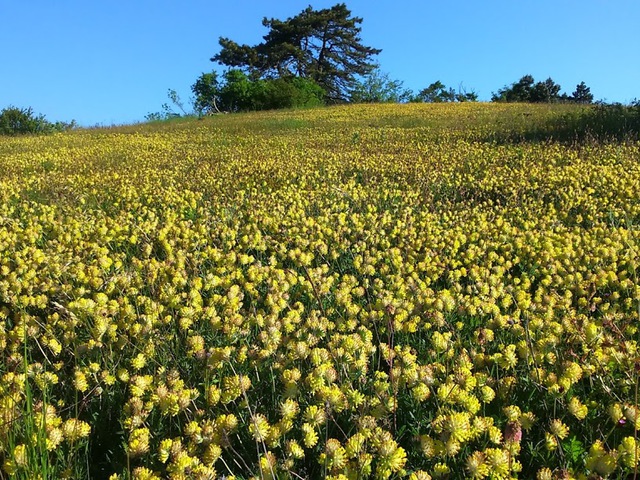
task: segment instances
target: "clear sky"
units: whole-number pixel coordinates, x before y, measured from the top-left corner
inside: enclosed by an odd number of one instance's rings
[[[167,100],[167,89],[174,89],[187,101],[195,78],[216,66],[208,60],[218,51],[218,37],[226,36],[240,43],[258,44],[266,31],[260,22],[264,16],[285,19],[298,13],[310,4],[315,8],[328,8],[339,1],[239,0],[0,0],[0,106],[31,107],[52,121],[74,119],[84,126],[120,124],[142,121],[147,113],[158,111]],[[541,81],[550,76],[570,94],[581,80],[586,82],[597,100],[628,102],[640,96],[640,0],[460,0],[453,2],[425,0],[345,0],[354,15],[362,17],[362,38],[365,44],[384,50],[378,57],[381,69],[416,91],[437,80],[456,89],[460,84],[477,92],[482,100],[489,100],[493,92],[529,73]]]

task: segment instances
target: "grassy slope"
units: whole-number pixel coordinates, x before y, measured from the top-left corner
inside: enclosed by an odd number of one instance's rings
[[[9,427],[0,437],[4,470],[29,479],[35,475],[83,477],[166,475],[208,475],[211,462],[219,474],[322,477],[343,472],[399,476],[423,470],[433,475],[450,469],[453,479],[470,475],[475,461],[480,472],[529,478],[542,468],[579,473],[631,472],[635,456],[628,454],[637,421],[637,225],[640,218],[640,146],[636,143],[556,143],[553,138],[568,137],[563,121],[581,109],[573,106],[467,104],[459,105],[377,105],[219,116],[207,119],[81,131],[47,137],[0,139],[0,375],[0,416]],[[78,438],[76,418],[92,428],[88,437]],[[506,441],[523,427],[522,441]]]

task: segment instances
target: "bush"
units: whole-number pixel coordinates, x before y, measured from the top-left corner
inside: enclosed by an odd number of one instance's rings
[[[301,108],[323,105],[324,90],[314,82],[306,79],[296,77],[294,78],[281,78],[265,81],[266,84],[264,89],[265,99],[261,109]]]
[[[265,110],[288,108],[304,108],[322,105],[324,101],[325,93],[323,89],[313,81],[296,77],[284,77],[272,79],[253,79],[240,70],[233,69],[224,73],[222,82],[218,82],[216,74],[203,74],[192,87],[192,91],[197,95],[194,104],[195,111],[199,113],[222,110],[231,112]]]
[[[52,123],[47,120],[44,115],[34,113],[31,107],[27,108],[18,108],[13,106],[9,106],[0,111],[0,134],[5,135],[39,134],[56,132],[69,130],[76,127],[75,121],[68,122],[58,122]]]

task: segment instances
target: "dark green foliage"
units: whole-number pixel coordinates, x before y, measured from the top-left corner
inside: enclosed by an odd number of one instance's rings
[[[13,106],[9,106],[0,111],[0,134],[7,135],[41,134],[66,131],[76,127],[75,120],[69,123],[65,122],[49,122],[44,115],[34,113],[31,107],[27,108],[18,108]]]
[[[442,82],[438,80],[419,92],[419,93],[410,100],[414,102],[436,103],[453,102],[460,102],[477,101],[478,97],[477,93],[473,91],[468,92],[461,87],[457,93],[453,88],[447,88]]]
[[[529,75],[525,75],[520,80],[493,93],[491,101],[496,102],[515,102],[548,103],[560,102],[571,103],[581,103],[588,104],[593,102],[593,96],[584,82],[580,82],[571,96],[569,96],[565,93],[561,94],[561,86],[550,77],[543,81],[535,82],[533,76]]]
[[[572,102],[578,103],[589,104],[593,102],[594,98],[593,94],[591,93],[590,88],[586,85],[584,81],[576,86],[576,90],[572,94],[570,98]]]
[[[323,89],[327,100],[335,102],[348,100],[350,90],[356,86],[356,77],[369,74],[375,66],[370,59],[382,51],[362,44],[360,37],[362,18],[352,16],[345,4],[338,4],[330,8],[315,10],[310,6],[297,15],[286,20],[271,19],[263,18],[263,25],[270,30],[263,38],[263,42],[255,46],[241,45],[227,38],[219,38],[221,49],[211,60],[225,66],[237,68],[250,75],[252,80],[259,79],[298,77],[313,81]]]
[[[386,74],[377,68],[357,83],[350,93],[350,102],[357,103],[399,103],[408,101],[411,97],[411,90],[403,88],[403,82],[399,80],[392,80],[387,72]]]
[[[554,101],[558,101],[561,97],[560,94],[561,88],[560,84],[555,83],[550,77],[543,82],[538,82],[534,85],[529,94],[529,101],[533,103],[549,103]]]
[[[304,108],[308,107],[319,106],[323,104],[324,90],[312,81],[297,77],[291,78],[281,78],[265,81],[265,89],[266,97],[262,109],[297,108]]]
[[[209,73],[203,73],[190,88],[195,96],[194,101],[194,109],[198,115],[217,112],[219,111],[217,104],[219,89],[219,84],[217,72],[211,72]]]
[[[219,89],[218,93],[222,110],[234,112],[238,111],[257,110],[258,99],[263,97],[260,87],[250,80],[248,76],[238,69],[233,69],[228,71],[223,75],[224,83]]]
[[[525,75],[517,82],[513,83],[510,87],[506,86],[492,94],[492,102],[529,102],[534,83],[534,78],[530,75]]]
[[[239,69],[231,69],[224,73],[222,82],[219,82],[215,73],[203,74],[192,87],[195,97],[194,106],[197,113],[201,115],[207,113],[226,111],[230,112],[264,110],[287,108],[302,108],[322,105],[324,94],[323,89],[310,80],[296,77],[289,77],[270,79],[253,79]]]

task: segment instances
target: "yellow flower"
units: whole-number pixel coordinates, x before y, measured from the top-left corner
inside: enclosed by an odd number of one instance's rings
[[[129,457],[133,458],[141,456],[145,454],[149,451],[150,433],[147,428],[139,428],[132,431],[129,438],[128,449],[128,453]]]
[[[545,446],[548,451],[553,451],[557,449],[558,447],[558,441],[556,436],[549,432],[545,432]]]
[[[139,370],[143,368],[146,364],[146,358],[144,354],[140,352],[137,356],[132,359],[130,363],[133,369],[135,370]]]
[[[52,428],[48,430],[47,434],[46,447],[49,452],[55,450],[64,439],[64,435],[63,431],[59,428]]]
[[[271,427],[267,419],[264,415],[260,414],[253,415],[251,424],[249,426],[249,430],[253,437],[258,441],[265,441],[265,440],[269,434]]]
[[[640,445],[637,439],[633,437],[629,436],[623,439],[618,447],[618,451],[623,464],[629,469],[635,469],[640,463]]]
[[[337,470],[341,469],[346,465],[347,457],[345,450],[337,439],[331,438],[327,440],[324,453],[320,455],[318,462],[323,466],[325,465],[330,470]]]
[[[568,410],[573,416],[579,420],[583,420],[586,416],[588,412],[588,407],[581,403],[578,397],[572,397],[568,404]]]
[[[433,470],[433,474],[435,478],[440,478],[444,477],[449,474],[451,470],[445,463],[439,462],[434,465]]]
[[[304,435],[304,443],[307,448],[310,448],[316,445],[318,441],[318,436],[313,427],[308,423],[304,423],[301,427],[302,432]]]
[[[27,466],[27,452],[25,444],[21,444],[16,446],[13,450],[13,460],[18,468],[23,468]]]
[[[569,429],[560,419],[555,419],[551,421],[550,427],[551,433],[556,436],[561,440],[567,437],[569,433]]]
[[[204,463],[210,466],[214,464],[222,454],[222,449],[219,445],[211,443],[207,446],[204,453],[202,458]]]
[[[635,430],[640,430],[640,409],[633,405],[625,405],[624,410],[624,416],[628,422],[630,422]]]
[[[421,470],[414,472],[409,476],[409,480],[431,480],[431,476],[426,472]]]
[[[85,392],[88,388],[88,383],[85,374],[79,370],[74,371],[74,384],[75,388],[81,392]]]
[[[303,449],[298,443],[298,442],[292,439],[287,442],[287,448],[288,454],[297,459],[299,459],[304,458],[305,454]]]
[[[297,415],[299,411],[299,407],[297,402],[292,399],[286,399],[281,405],[280,409],[282,417],[285,419],[294,419]]]
[[[312,425],[317,426],[324,424],[326,420],[326,414],[324,408],[317,405],[309,405],[305,411],[304,418],[306,422]]]
[[[553,480],[554,477],[552,472],[550,468],[544,467],[539,470],[536,474],[536,479],[539,480]]]
[[[451,438],[459,442],[464,443],[471,437],[472,433],[470,422],[470,417],[468,412],[459,412],[450,414],[446,419],[444,427],[449,433]]]
[[[510,460],[510,455],[503,450],[494,448],[488,448],[483,452],[485,456],[487,464],[490,466],[489,470],[494,477],[501,478],[505,478],[509,474]]]
[[[490,472],[489,469],[489,465],[486,464],[485,459],[485,455],[481,452],[477,451],[467,457],[466,464],[466,469],[469,474],[470,478],[475,479],[482,479],[488,476]]]
[[[89,435],[91,431],[91,427],[86,422],[75,419],[69,419],[62,424],[62,432],[64,437],[67,441],[74,442]]]
[[[149,469],[145,467],[138,467],[133,470],[132,478],[135,480],[160,480],[161,478],[156,473]]]

